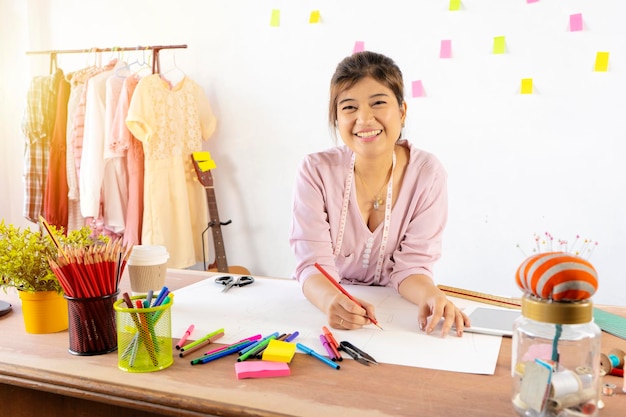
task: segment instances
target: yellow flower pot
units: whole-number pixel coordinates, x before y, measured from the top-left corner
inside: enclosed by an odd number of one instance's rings
[[[68,307],[67,300],[60,294],[54,291],[32,292],[18,291],[21,301],[23,316],[26,332],[34,334],[54,333],[68,329]]]

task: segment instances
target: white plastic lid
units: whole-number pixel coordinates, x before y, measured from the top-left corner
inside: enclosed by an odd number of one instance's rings
[[[169,254],[165,246],[155,245],[135,245],[132,250],[128,262],[129,265],[134,265],[138,266],[143,265],[157,265],[166,263],[169,258]]]

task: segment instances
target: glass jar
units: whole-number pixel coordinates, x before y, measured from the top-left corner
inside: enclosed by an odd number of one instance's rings
[[[513,381],[512,403],[519,416],[597,416],[600,385],[601,330],[593,321],[593,308],[590,300],[571,302],[559,302],[537,298],[531,295],[525,295],[522,299],[522,316],[517,319],[513,327],[511,369]]]

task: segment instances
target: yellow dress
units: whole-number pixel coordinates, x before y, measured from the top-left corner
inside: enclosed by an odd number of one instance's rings
[[[133,94],[125,123],[133,135],[143,144],[144,156],[144,209],[141,241],[143,245],[164,245],[170,254],[168,268],[186,268],[202,261],[202,231],[206,228],[208,221],[207,203],[204,189],[197,179],[190,156],[193,152],[202,150],[202,141],[208,139],[215,132],[216,120],[209,103],[201,87],[187,76],[173,88],[156,73],[145,77],[140,80]]]

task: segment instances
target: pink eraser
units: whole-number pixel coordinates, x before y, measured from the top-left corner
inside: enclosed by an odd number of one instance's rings
[[[290,369],[287,363],[279,362],[248,360],[249,361],[235,362],[235,370],[237,379],[254,378],[264,378],[286,376],[290,376]]]

